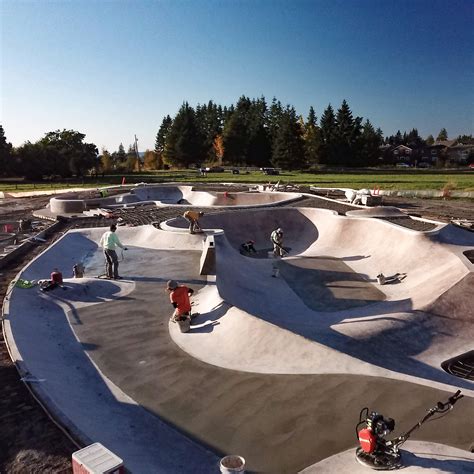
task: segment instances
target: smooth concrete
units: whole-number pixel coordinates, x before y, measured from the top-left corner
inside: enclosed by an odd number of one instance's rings
[[[158,206],[189,205],[203,207],[253,207],[279,205],[286,202],[291,202],[302,198],[301,194],[281,192],[232,192],[231,188],[225,192],[194,191],[192,186],[172,185],[149,185],[141,184],[134,187],[113,187],[110,196],[84,199],[69,193],[63,196],[50,198],[49,211],[54,215],[64,215],[81,213],[86,210],[98,208],[108,208],[125,207],[149,204],[154,204]]]
[[[408,441],[401,448],[403,467],[399,470],[406,474],[443,474],[447,473],[460,474],[472,474],[474,471],[474,454],[461,450],[446,447],[435,443],[431,443],[416,441]],[[351,449],[343,453],[336,455],[303,470],[300,474],[337,474],[341,473],[360,474],[366,474],[373,471],[357,462],[355,456],[355,449]]]
[[[6,332],[18,363],[31,374],[43,380],[36,389],[82,435],[104,444],[138,472],[214,472],[219,455],[235,453],[245,456],[250,470],[265,472],[295,472],[355,445],[354,428],[361,407],[368,406],[396,419],[398,426],[408,426],[428,407],[445,398],[459,386],[467,396],[441,422],[439,430],[431,423],[417,434],[417,438],[468,450],[474,430],[474,420],[466,414],[474,412],[474,383],[447,375],[439,366],[442,361],[472,346],[472,310],[467,303],[473,266],[463,253],[474,244],[464,231],[448,227],[428,233],[415,232],[384,222],[361,218],[340,217],[328,211],[312,209],[274,210],[203,216],[204,227],[220,228],[225,232],[208,231],[216,242],[216,277],[199,276],[199,263],[205,235],[190,235],[176,227],[173,233],[148,226],[118,230],[121,240],[129,247],[119,268],[125,280],[114,282],[95,279],[66,280],[67,289],[45,294],[14,288],[6,305]],[[79,259],[86,264],[87,277],[102,273],[103,258],[96,244],[105,228],[70,232],[31,264],[22,276],[29,279],[48,276],[52,266],[59,266],[65,275]],[[176,324],[167,323],[172,310],[164,286],[171,277],[195,288],[194,311],[200,313],[188,334],[180,333]],[[247,258],[237,248],[250,234],[258,247],[268,246],[269,229],[282,225],[292,256],[281,260]],[[379,272],[407,272],[407,278],[397,285],[376,286],[375,275]],[[273,265],[279,265],[281,275],[272,278]]]

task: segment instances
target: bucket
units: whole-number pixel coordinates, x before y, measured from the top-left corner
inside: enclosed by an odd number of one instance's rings
[[[190,329],[190,320],[191,319],[187,318],[183,320],[178,320],[177,322],[179,326],[181,332],[184,333],[188,332]]]
[[[236,455],[228,455],[221,459],[220,464],[220,472],[224,474],[235,473],[245,473],[245,460],[243,457]]]

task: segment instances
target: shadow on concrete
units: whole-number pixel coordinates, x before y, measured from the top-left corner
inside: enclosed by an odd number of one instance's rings
[[[440,472],[455,472],[459,474],[464,473],[474,473],[474,461],[468,459],[458,458],[453,458],[453,456],[449,456],[449,459],[438,459],[422,457],[410,452],[403,450],[402,452],[403,466],[407,468],[410,467],[418,467],[431,470],[436,470]],[[440,455],[436,456],[440,458]]]

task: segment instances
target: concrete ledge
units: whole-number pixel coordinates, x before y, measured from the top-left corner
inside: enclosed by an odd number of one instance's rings
[[[203,250],[200,261],[200,267],[199,271],[200,275],[215,275],[216,269],[216,263],[215,244],[213,235],[208,235],[206,239],[203,244]]]
[[[16,248],[0,259],[0,268],[4,267],[13,260],[18,257],[24,255],[37,244],[36,238],[43,239],[49,235],[57,230],[63,223],[60,221],[58,221],[34,236],[26,240]]]
[[[80,199],[72,199],[54,198],[50,198],[50,211],[57,214],[72,213],[81,213],[86,210],[85,201]]]

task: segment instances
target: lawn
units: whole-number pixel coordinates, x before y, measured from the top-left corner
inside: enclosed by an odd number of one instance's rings
[[[317,173],[283,172],[279,175],[268,176],[259,171],[252,171],[248,173],[235,174],[231,172],[209,173],[204,178],[195,170],[179,170],[177,171],[158,171],[125,175],[125,183],[130,184],[142,182],[153,183],[178,182],[191,183],[247,183],[252,184],[275,183],[279,181],[283,184],[311,185],[321,187],[338,187],[358,189],[364,188],[373,189],[378,186],[381,190],[441,190],[446,187],[453,190],[474,192],[474,171],[459,171],[455,172],[441,171],[412,170],[382,171],[334,173]],[[4,192],[60,189],[74,187],[99,187],[121,184],[123,175],[107,175],[103,178],[87,178],[83,180],[58,182],[26,183],[19,181],[0,181],[0,190]]]

